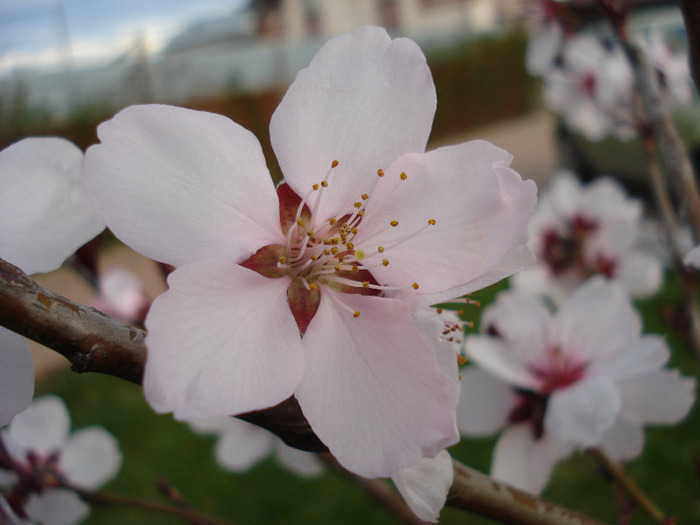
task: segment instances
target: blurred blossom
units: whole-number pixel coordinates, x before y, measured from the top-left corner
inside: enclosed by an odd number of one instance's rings
[[[62,400],[54,396],[46,396],[36,400],[28,409],[14,417],[7,429],[2,431],[2,443],[5,449],[0,449],[0,485],[5,491],[5,498],[18,516],[46,525],[68,525],[77,523],[88,515],[89,507],[71,488],[94,490],[111,480],[117,473],[123,460],[115,438],[100,426],[88,427],[70,434],[70,418],[67,408]]]
[[[454,472],[451,455],[445,449],[432,458],[422,458],[417,464],[401,470],[392,476],[392,480],[409,507],[422,521],[437,522],[440,511],[444,507],[448,493],[453,482]]]
[[[143,388],[152,407],[184,419],[231,415],[272,406],[294,394],[316,434],[347,469],[367,477],[386,477],[426,456],[432,456],[458,439],[454,420],[456,399],[434,350],[444,325],[434,333],[421,333],[412,314],[422,308],[457,297],[492,283],[532,263],[524,241],[524,226],[535,205],[535,186],[508,167],[512,156],[487,142],[477,141],[424,153],[436,105],[434,85],[423,54],[415,43],[402,37],[393,41],[381,28],[363,27],[329,41],[295,80],[273,116],[269,134],[286,182],[274,189],[259,143],[252,134],[222,116],[167,106],[132,106],[97,128],[101,143],[89,149],[85,161],[90,196],[117,236],[140,253],[178,268],[168,278],[170,290],[156,299],[147,317],[149,354]],[[454,349],[450,365],[456,375]]]
[[[561,3],[554,0],[538,0],[530,3],[529,15],[530,23],[530,36],[525,56],[526,68],[531,75],[544,75],[552,69],[562,49],[567,33],[562,23],[562,12],[564,8]]]
[[[564,44],[561,57],[556,66],[548,71],[544,77],[544,100],[549,109],[559,114],[571,129],[594,141],[600,140],[612,133],[622,140],[628,140],[634,135],[633,74],[625,55],[619,47],[609,42],[605,43],[595,36],[583,34],[569,37]]]
[[[57,269],[69,255],[104,229],[104,223],[99,220],[92,206],[85,197],[82,186],[82,170],[83,154],[74,144],[62,138],[27,138],[0,151],[0,258],[12,263],[27,273],[46,272]],[[10,418],[30,405],[34,387],[33,363],[24,339],[0,326],[0,426],[7,424]]]
[[[303,477],[313,477],[322,474],[324,470],[323,464],[314,453],[300,450],[287,446],[281,439],[268,431],[247,422],[230,417],[187,421],[191,428],[198,433],[218,436],[215,451],[216,461],[224,468],[230,471],[239,473],[247,471],[273,453],[278,462],[292,472]]]
[[[497,443],[492,463],[492,476],[534,493],[543,489],[555,464],[575,451],[598,446],[614,460],[626,460],[638,456],[643,449],[643,425],[677,423],[685,417],[694,402],[694,380],[681,377],[677,371],[663,368],[669,357],[669,349],[662,336],[642,335],[640,317],[621,288],[596,276],[583,285],[553,313],[535,296],[522,291],[501,292],[494,304],[485,309],[482,318],[483,334],[467,337],[466,351],[474,366],[462,371],[462,392],[457,421],[464,436],[487,436],[505,428]]]
[[[640,46],[648,56],[653,66],[657,72],[661,97],[666,101],[670,109],[675,109],[687,106],[693,101],[693,85],[689,67],[687,54],[675,51],[667,45],[660,31],[653,31],[644,39],[640,40]]]
[[[113,317],[126,323],[143,323],[151,302],[145,292],[142,281],[136,274],[122,267],[111,267],[100,272],[98,280],[99,295],[93,304],[94,307]]]
[[[560,171],[554,175],[547,189],[541,197],[529,226],[530,237],[529,243],[537,257],[537,264],[532,268],[516,275],[510,280],[514,286],[532,291],[560,301],[590,276],[598,274],[618,283],[634,298],[648,297],[659,291],[663,278],[663,262],[657,251],[639,244],[647,237],[642,238],[642,209],[641,201],[627,197],[622,187],[611,178],[600,178],[584,187],[570,172]]]
[[[700,245],[697,245],[688,252],[684,258],[684,265],[695,267],[693,268],[700,270]]]

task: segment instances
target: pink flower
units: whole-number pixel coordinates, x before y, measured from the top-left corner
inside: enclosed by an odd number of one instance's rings
[[[79,148],[67,140],[56,138],[27,138],[0,151],[0,257],[28,273],[47,272],[57,269],[75,250],[102,231],[104,226],[84,194],[81,180],[83,155]],[[24,339],[0,326],[0,426],[7,424],[12,416],[25,409],[31,402],[34,389],[34,374],[31,356]]]
[[[592,275],[598,274],[618,283],[635,298],[647,297],[659,290],[663,280],[663,266],[660,255],[642,246],[642,202],[636,199],[629,198],[619,184],[609,177],[600,178],[584,186],[569,172],[561,171],[554,175],[547,190],[541,197],[529,226],[530,237],[529,244],[537,256],[537,263],[533,268],[515,275],[512,279],[513,286],[548,296],[559,302]]]
[[[681,377],[677,371],[662,369],[669,357],[668,347],[661,337],[641,334],[640,317],[621,288],[598,277],[581,286],[553,315],[539,298],[521,291],[501,293],[495,303],[484,311],[482,319],[483,335],[467,337],[466,352],[475,366],[462,371],[462,390],[457,423],[464,435],[486,436],[505,428],[494,450],[492,474],[497,478],[535,493],[542,490],[555,464],[577,449],[600,447],[615,460],[631,459],[642,452],[644,424],[674,424],[685,417],[694,401],[694,380]]]
[[[111,267],[100,272],[98,282],[99,296],[94,303],[94,307],[113,317],[127,323],[142,323],[150,306],[150,302],[145,292],[143,284],[138,276],[125,268],[117,267]]]
[[[0,486],[7,488],[6,497],[15,514],[45,525],[69,525],[81,521],[89,512],[89,507],[70,487],[86,490],[94,490],[113,478],[120,468],[122,457],[115,438],[101,427],[88,427],[70,434],[70,418],[67,408],[61,399],[54,396],[46,396],[36,400],[28,409],[14,417],[7,429],[2,432],[2,442],[7,455],[0,453]]]
[[[90,193],[114,233],[138,251],[178,268],[169,276],[169,291],[155,300],[147,319],[149,356],[143,385],[148,400],[155,409],[185,419],[230,415],[270,407],[294,394],[317,435],[345,467],[367,477],[386,476],[440,450],[457,439],[451,395],[431,349],[435,339],[422,334],[413,324],[412,313],[421,307],[458,296],[491,283],[530,264],[531,257],[521,240],[535,201],[535,187],[508,167],[511,155],[485,142],[473,142],[424,153],[436,104],[434,86],[422,52],[410,39],[391,40],[382,28],[363,27],[329,41],[297,77],[271,120],[270,137],[286,180],[275,191],[258,141],[247,131],[222,116],[164,106],[129,107],[97,129],[102,144],[90,148],[85,159]]]

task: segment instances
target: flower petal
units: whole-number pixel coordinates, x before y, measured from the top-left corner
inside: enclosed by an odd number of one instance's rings
[[[170,289],[153,303],[146,321],[149,333],[145,341],[149,351],[144,378],[144,392],[149,403],[158,412],[173,411],[176,418],[187,419],[231,415],[272,406],[292,395],[304,372],[304,356],[298,330],[287,301],[288,279],[269,279],[239,265],[217,260],[203,260],[180,267],[168,277]]]
[[[477,365],[502,380],[514,386],[536,390],[541,382],[531,371],[528,363],[514,356],[510,348],[494,337],[471,335],[466,339],[465,348],[468,357]]]
[[[287,446],[280,440],[276,440],[276,458],[279,463],[292,472],[302,477],[310,478],[321,475],[324,471],[324,465],[316,454]]]
[[[437,522],[440,510],[444,507],[448,493],[453,481],[454,473],[452,459],[449,453],[445,449],[432,458],[423,458],[414,465],[401,470],[392,476],[392,480],[407,504],[416,515],[422,520],[430,522]]]
[[[622,399],[622,409],[626,418],[633,422],[640,424],[666,424],[677,423],[685,417],[695,401],[695,379],[680,376],[677,370],[659,370],[634,377],[624,379],[619,382],[619,388]]]
[[[631,422],[621,416],[604,435],[599,446],[607,456],[616,461],[625,461],[636,457],[642,452],[644,440],[644,434],[640,425]]]
[[[88,504],[82,501],[76,493],[66,489],[47,489],[42,494],[31,494],[25,507],[25,511],[31,519],[44,525],[73,525],[84,519],[89,513],[90,508]]]
[[[223,116],[168,106],[147,105],[128,107],[97,128],[101,143],[88,149],[85,161],[85,174],[89,195],[115,235],[136,250],[154,259],[177,266],[203,258],[212,257],[238,262],[265,245],[283,242],[280,223],[278,201],[259,142],[252,134]]]
[[[117,440],[107,431],[103,427],[93,426],[74,432],[61,453],[60,460],[60,468],[72,484],[81,489],[90,490],[96,489],[115,477],[121,467],[122,457]]]
[[[249,423],[229,417],[229,423],[226,429],[220,436],[216,444],[215,455],[217,462],[226,469],[235,472],[243,472],[251,468],[270,454],[273,446],[274,436],[265,430]]]
[[[318,210],[319,216],[325,218],[343,212],[364,192],[369,192],[377,179],[377,171],[405,153],[424,151],[429,136],[436,105],[436,95],[431,75],[422,52],[414,42],[402,37],[392,41],[384,29],[373,27],[362,27],[328,41],[315,56],[308,68],[300,71],[272,118],[270,129],[271,141],[286,181],[302,197],[325,178],[334,160],[338,160]]]
[[[26,409],[31,403],[34,390],[34,369],[32,357],[28,347],[23,337],[3,327],[0,327],[0,427],[6,425],[12,417]]]
[[[626,290],[635,298],[643,298],[650,297],[658,291],[663,282],[664,272],[662,263],[659,256],[639,250],[628,252],[625,257],[621,259],[621,266],[618,279],[622,286]]]
[[[63,138],[25,138],[0,152],[0,208],[2,215],[0,222],[0,257],[19,267],[27,273],[46,272],[57,269],[69,255],[103,230],[104,225],[85,195],[81,181],[83,158],[82,150]]]
[[[403,302],[387,298],[336,293],[324,286],[319,307],[303,339],[307,357],[306,374],[295,395],[312,428],[333,454],[347,469],[366,477],[386,477],[417,462],[421,457],[433,455],[458,439],[455,424],[455,410],[451,387],[436,361],[427,338],[412,325],[408,306]],[[357,319],[353,315],[354,310],[361,312]]]
[[[462,387],[460,400],[457,411],[457,424],[463,435],[480,437],[492,435],[507,424],[509,413],[516,403],[517,397],[513,389],[507,384],[494,376],[490,373],[475,367],[471,367],[461,371],[461,379]]]
[[[559,309],[556,316],[558,333],[557,340],[561,346],[584,360],[601,359],[628,348],[630,344],[638,340],[641,333],[641,322],[640,317],[622,288],[599,277],[594,277],[582,285]]]
[[[539,494],[545,486],[554,467],[556,462],[566,457],[573,451],[573,447],[559,442],[545,434],[538,440],[534,439],[530,427],[524,423],[508,428],[497,442],[492,462],[491,475],[495,478],[534,494]]]
[[[9,426],[7,436],[8,447],[14,457],[25,459],[26,452],[30,450],[42,454],[49,454],[62,449],[68,439],[70,427],[70,416],[64,402],[56,396],[44,396],[36,400],[28,409],[14,417]]]
[[[544,427],[546,432],[559,441],[569,443],[583,447],[589,447],[598,445],[606,431],[610,429],[620,413],[621,405],[621,399],[615,384],[610,378],[593,376],[578,382],[567,388],[557,390],[550,396],[544,420]]]
[[[589,373],[603,374],[617,378],[626,377],[656,371],[668,361],[670,352],[667,344],[662,336],[652,335],[644,335],[635,341],[622,351],[605,358],[593,361],[588,368]]]
[[[471,281],[479,278],[507,255],[513,247],[521,241],[536,202],[536,187],[532,181],[522,181],[519,175],[508,167],[512,155],[483,140],[443,148],[424,154],[410,154],[399,159],[388,168],[369,198],[363,219],[354,243],[367,253],[367,260],[388,258],[390,265],[380,265],[371,271],[379,282],[407,288],[415,281],[420,285],[418,294],[432,294],[452,290],[454,298],[461,295]],[[391,220],[399,221],[397,227],[389,227]],[[386,248],[382,254],[377,251],[378,245]],[[400,173],[406,173],[406,180],[401,180]],[[532,261],[529,255],[523,266]]]

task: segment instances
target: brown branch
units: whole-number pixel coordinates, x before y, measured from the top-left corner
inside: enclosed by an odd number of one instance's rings
[[[115,376],[140,385],[146,354],[144,332],[117,321],[92,308],[77,304],[45,288],[32,280],[19,269],[0,259],[0,324],[18,333],[45,345],[67,358],[76,372],[97,372]],[[597,521],[557,505],[509,487],[465,466],[455,462],[455,479],[446,505],[470,511],[501,521],[527,525],[600,525]],[[274,407],[238,416],[278,435],[289,445],[304,450],[322,452],[327,450],[305,420],[297,401],[293,397]]]
[[[620,464],[613,461],[600,449],[591,449],[589,452],[591,456],[599,462],[607,474],[621,486],[634,501],[638,507],[644,511],[654,522],[662,525],[668,522],[669,518],[642,490],[626,473]]]
[[[684,19],[688,39],[690,68],[697,89],[700,93],[700,2],[697,0],[680,0],[680,6]]]

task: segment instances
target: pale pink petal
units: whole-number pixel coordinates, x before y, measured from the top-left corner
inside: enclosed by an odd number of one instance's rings
[[[144,392],[149,403],[158,412],[172,411],[176,418],[187,419],[231,415],[272,406],[291,396],[301,379],[304,369],[304,356],[297,326],[288,305],[287,297],[288,279],[268,279],[253,271],[229,262],[216,260],[203,260],[177,268],[168,278],[170,289],[153,303],[146,321],[149,334],[145,340],[149,352],[144,375]]]
[[[226,431],[230,424],[231,416],[223,416],[221,417],[199,419],[188,419],[186,422],[190,428],[190,429],[199,434],[210,435],[217,435]]]
[[[31,519],[44,525],[73,525],[83,520],[89,513],[90,508],[88,504],[82,501],[76,493],[67,489],[47,489],[42,494],[31,494],[25,507],[25,511]]]
[[[557,340],[561,346],[584,360],[601,359],[623,350],[639,338],[641,331],[641,322],[640,317],[622,288],[599,277],[594,277],[582,285],[559,309],[556,316],[558,333]]]
[[[408,304],[393,299],[370,296],[340,294],[323,287],[319,308],[303,338],[307,359],[306,373],[296,395],[304,413],[315,432],[341,464],[353,472],[366,477],[386,477],[428,455],[432,455],[458,440],[455,424],[455,409],[452,393],[426,339],[412,324]],[[359,317],[354,317],[353,311],[360,311]]]
[[[536,31],[531,37],[526,51],[525,62],[527,71],[533,75],[543,75],[553,68],[555,60],[561,49],[564,39],[564,32],[560,24],[556,23],[549,23],[541,25]]]
[[[618,386],[622,400],[622,410],[626,418],[637,424],[670,424],[679,422],[685,417],[695,401],[695,387],[696,383],[694,379],[681,376],[677,370],[658,370],[641,375],[624,379],[620,381]]]
[[[117,440],[102,427],[94,426],[81,429],[72,434],[67,444],[62,450],[60,458],[60,469],[66,476],[71,484],[79,488],[87,490],[95,490],[116,476],[121,466],[122,456]]]
[[[538,296],[522,291],[514,290],[498,294],[495,302],[487,307],[482,314],[481,321],[482,332],[496,333],[503,341],[515,358],[523,362],[530,362],[543,354],[548,348],[550,337],[550,330],[554,320],[549,310]]]
[[[467,338],[465,348],[467,354],[471,361],[500,379],[515,386],[527,389],[537,389],[540,383],[539,379],[530,369],[529,363],[516,355],[506,346],[496,338],[492,337],[474,335]]]
[[[619,415],[622,403],[617,389],[614,382],[610,378],[594,376],[580,381],[566,388],[557,390],[550,396],[544,420],[544,427],[546,432],[559,441],[585,447],[595,446],[599,444],[605,432],[609,430]]]
[[[321,475],[324,471],[324,465],[316,454],[287,446],[279,438],[276,442],[276,450],[275,455],[278,462],[286,468],[299,476],[309,478]]]
[[[413,154],[402,157],[388,168],[369,198],[363,219],[354,243],[366,252],[368,265],[372,260],[389,259],[389,266],[380,265],[371,271],[379,282],[407,288],[415,281],[419,284],[418,294],[433,294],[454,289],[454,297],[461,295],[461,288],[480,277],[506,256],[521,240],[536,202],[536,187],[532,181],[523,182],[518,174],[507,167],[512,158],[510,154],[484,141],[473,142],[443,148],[424,154]],[[383,253],[377,253],[377,246],[386,247]],[[391,220],[398,220],[398,226],[390,227]],[[400,173],[406,173],[407,179],[401,180]],[[433,220],[437,223],[432,226],[428,224]]]
[[[332,161],[339,160],[339,165],[333,171],[318,211],[322,220],[343,211],[375,184],[378,169],[384,169],[399,156],[411,152],[424,152],[436,106],[436,95],[431,75],[423,54],[415,43],[405,38],[391,40],[384,29],[373,27],[362,27],[328,41],[315,56],[308,68],[300,71],[272,118],[270,129],[271,141],[286,181],[301,196],[307,195],[313,184],[319,184],[329,171]]]
[[[3,327],[0,327],[0,427],[6,425],[12,417],[26,409],[30,405],[34,391],[34,369],[32,357],[28,347],[23,337]]]
[[[220,436],[215,447],[215,456],[218,463],[226,469],[235,472],[242,472],[251,468],[266,457],[272,452],[275,437],[267,431],[244,421],[229,418],[229,423],[225,431]]]
[[[636,457],[642,452],[644,440],[644,435],[640,425],[632,423],[621,416],[604,435],[599,446],[607,456],[616,461],[625,461]]]
[[[138,320],[150,303],[146,295],[142,281],[134,272],[122,267],[110,267],[100,272],[98,284],[100,296],[93,306],[114,317],[128,323]]]
[[[57,269],[69,255],[104,229],[104,225],[85,195],[81,181],[83,157],[82,151],[71,142],[60,138],[29,138],[14,144],[0,152],[0,257],[19,267],[27,273],[46,272]]]
[[[657,255],[638,250],[636,251],[628,252],[625,257],[621,259],[621,266],[617,278],[624,289],[628,291],[633,298],[646,298],[651,296],[658,292],[663,282],[664,272],[662,261]]]
[[[400,493],[411,510],[422,520],[430,522],[437,522],[440,511],[444,507],[448,493],[454,479],[454,472],[451,455],[444,450],[433,457],[423,458],[414,465],[401,470],[392,476],[392,480]]]
[[[251,133],[223,116],[162,105],[130,106],[98,127],[99,144],[88,149],[85,161],[85,177],[89,195],[112,231],[128,245],[147,256],[176,266],[206,257],[214,257],[239,262],[266,244],[279,243],[282,239],[277,198],[259,142]]]
[[[70,416],[64,402],[56,396],[44,396],[36,400],[28,409],[14,417],[8,428],[7,438],[7,444],[13,456],[24,459],[27,451],[33,451],[40,454],[48,454],[61,450],[68,438],[70,427]]]
[[[652,335],[645,335],[632,343],[622,351],[605,358],[593,361],[588,367],[588,371],[593,374],[603,374],[614,377],[628,377],[657,370],[668,361],[670,351],[667,344],[662,336]]]
[[[508,428],[499,439],[495,448],[492,462],[491,475],[495,478],[521,489],[538,495],[545,486],[554,467],[558,461],[565,458],[573,451],[573,447],[556,441],[546,434],[542,438],[535,440],[529,425],[519,424]]]
[[[700,269],[700,245],[697,245],[687,253],[683,261],[685,265],[695,267],[696,269]]]
[[[457,421],[458,427],[463,435],[479,437],[492,435],[507,424],[510,411],[516,405],[517,399],[516,393],[510,386],[494,376],[490,373],[475,367],[471,367],[461,371],[461,381],[462,387],[459,405],[457,411]]]

